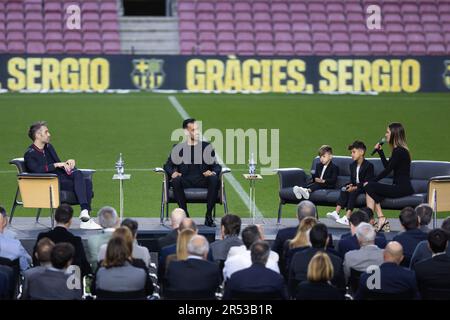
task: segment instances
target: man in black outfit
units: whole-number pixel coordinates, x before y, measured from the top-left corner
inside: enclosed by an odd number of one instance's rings
[[[57,174],[59,181],[61,190],[74,191],[81,208],[80,217],[80,229],[102,229],[102,227],[90,219],[91,204],[91,200],[93,196],[93,189],[92,182],[84,178],[82,172],[76,169],[75,164],[75,160],[70,159],[62,163],[54,148],[50,143],[50,134],[46,122],[40,121],[31,125],[29,129],[28,136],[33,142],[25,152],[24,159],[27,172],[32,173],[52,173]]]
[[[212,211],[215,205],[218,193],[220,180],[221,167],[217,162],[214,149],[210,143],[198,140],[200,133],[195,119],[185,119],[182,125],[187,137],[187,140],[174,146],[163,168],[171,178],[170,184],[172,185],[175,198],[180,208],[184,209],[188,218],[189,217],[184,190],[186,188],[208,188],[207,197],[207,208],[205,218],[205,225],[211,227],[216,227],[215,223],[212,217]]]

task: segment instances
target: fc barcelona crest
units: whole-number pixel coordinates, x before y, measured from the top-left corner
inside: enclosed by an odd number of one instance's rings
[[[159,59],[135,59],[133,61],[134,69],[131,75],[134,85],[138,88],[143,90],[150,91],[160,88],[164,84],[165,74],[163,68],[164,61]]]
[[[450,60],[447,60],[444,62],[445,66],[445,71],[443,75],[444,84],[445,84],[448,89],[450,89]]]

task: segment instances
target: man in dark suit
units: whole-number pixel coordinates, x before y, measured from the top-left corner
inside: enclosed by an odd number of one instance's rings
[[[448,245],[448,235],[443,229],[434,229],[428,235],[428,245],[432,253],[432,257],[417,263],[414,268],[419,289],[423,297],[427,298],[427,289],[445,289],[450,290],[450,257],[445,253]]]
[[[158,251],[160,252],[162,248],[163,248],[170,245],[176,244],[179,232],[178,231],[179,226],[181,222],[185,217],[186,219],[186,214],[184,210],[180,208],[175,208],[171,213],[170,218],[172,230],[164,236],[158,239],[158,246],[159,250]]]
[[[40,121],[31,125],[29,129],[28,136],[33,142],[26,151],[24,156],[25,166],[28,173],[52,173],[57,174],[59,181],[61,190],[65,190],[74,192],[81,207],[80,218],[80,228],[85,229],[103,229],[95,221],[90,219],[91,203],[93,195],[93,189],[92,182],[84,178],[82,172],[75,168],[75,160],[70,159],[62,163],[54,148],[50,143],[50,134],[46,122]]]
[[[214,261],[222,263],[227,259],[228,253],[231,247],[244,245],[242,241],[239,237],[241,226],[241,219],[239,216],[232,214],[226,214],[221,220],[221,235],[222,239],[214,241],[210,246],[210,251],[212,255]]]
[[[337,205],[334,211],[327,213],[327,217],[334,219],[338,223],[348,226],[348,220],[355,207],[357,198],[360,194],[364,194],[364,183],[372,180],[374,173],[374,168],[373,164],[367,161],[364,156],[366,151],[366,147],[364,143],[360,141],[354,141],[353,144],[348,147],[348,150],[351,151],[351,155],[353,162],[349,164],[350,174],[350,183],[346,185],[346,190],[341,190]],[[342,208],[346,208],[346,213],[341,219],[339,215]]]
[[[176,299],[180,298],[189,299],[215,299],[215,293],[221,282],[219,266],[215,263],[206,261],[209,249],[209,244],[205,237],[196,234],[189,242],[188,247],[188,256],[187,260],[173,261],[169,264],[166,276],[166,286],[165,293],[166,297]]]
[[[287,299],[287,293],[283,277],[276,272],[266,267],[266,264],[270,254],[270,247],[268,243],[263,241],[258,241],[253,243],[250,249],[252,263],[251,267],[235,272],[227,282],[223,299],[226,300],[242,298],[242,295],[257,297],[262,297],[274,299]]]
[[[418,244],[422,241],[427,239],[427,234],[419,229],[419,221],[418,216],[415,210],[411,207],[407,207],[401,210],[399,218],[402,225],[405,231],[401,233],[396,235],[393,239],[401,244],[403,248],[403,252],[405,257],[401,264],[402,266],[409,267],[412,256]]]
[[[326,225],[319,223],[312,228],[309,235],[312,247],[297,253],[293,256],[289,270],[288,287],[290,296],[295,296],[296,289],[299,283],[307,280],[308,264],[317,252],[327,252],[333,265],[334,273],[332,280],[331,279],[332,284],[339,288],[344,288],[345,284],[345,280],[343,270],[343,262],[341,258],[327,250],[326,249],[328,241],[329,241],[328,232]]]
[[[216,226],[212,216],[212,211],[215,205],[220,184],[219,178],[221,171],[221,167],[218,163],[215,156],[215,152],[211,144],[207,142],[199,140],[200,132],[195,119],[187,119],[183,121],[183,127],[187,137],[186,141],[174,146],[164,166],[164,169],[171,179],[170,183],[173,188],[174,196],[180,208],[184,210],[189,218],[184,188],[207,188],[207,208],[205,218],[205,225],[212,227]]]
[[[339,173],[339,168],[332,163],[332,156],[333,152],[331,147],[327,145],[322,145],[319,149],[318,153],[320,161],[317,163],[315,172],[312,176],[312,181],[305,186],[294,186],[293,191],[295,195],[298,199],[309,199],[310,193],[320,189],[331,189],[335,188],[335,187]]]
[[[341,258],[344,258],[346,253],[350,251],[360,249],[360,245],[356,236],[356,229],[361,222],[370,223],[370,219],[366,213],[362,210],[357,210],[351,214],[349,220],[351,231],[350,233],[343,234],[338,244],[338,253]],[[386,239],[383,233],[378,233],[375,239],[375,243],[379,248],[384,249],[387,243]]]
[[[384,251],[384,263],[371,274],[365,273],[361,275],[359,287],[355,297],[356,300],[375,299],[414,299],[419,297],[415,274],[415,272],[400,266],[400,263],[403,259],[403,250],[401,244],[396,241],[390,241],[387,245]]]
[[[75,236],[68,230],[72,222],[73,210],[68,204],[62,204],[56,209],[55,216],[56,225],[53,230],[46,232],[39,233],[36,244],[43,238],[48,238],[56,244],[63,242],[69,243],[73,245],[75,251],[73,259],[73,264],[79,267],[83,276],[87,274],[91,273],[91,268],[87,260],[81,238],[79,236]],[[35,245],[33,252],[33,264],[36,266],[40,264],[36,257],[36,252],[37,246]]]

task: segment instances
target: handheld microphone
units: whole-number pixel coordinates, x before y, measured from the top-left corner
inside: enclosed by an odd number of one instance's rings
[[[341,189],[342,192],[346,192],[347,191],[347,187],[345,186],[344,185]]]
[[[386,142],[386,138],[384,137],[377,143],[381,146]],[[376,153],[378,149],[374,149],[371,154],[372,157],[375,153]]]

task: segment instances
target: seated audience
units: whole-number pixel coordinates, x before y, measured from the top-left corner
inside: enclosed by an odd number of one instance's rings
[[[405,268],[399,265],[404,258],[402,245],[396,241],[389,242],[384,250],[384,263],[376,270],[369,273],[361,274],[359,287],[355,297],[356,300],[377,299],[409,299],[418,298],[418,290],[414,271]]]
[[[242,230],[242,238],[244,245],[238,247],[234,247],[230,248],[228,256],[224,264],[223,272],[224,280],[229,279],[234,272],[250,267],[252,263],[251,260],[250,248],[252,244],[259,240],[263,240],[262,232],[255,225],[251,225]],[[267,262],[266,267],[278,273],[279,273],[278,260],[279,258],[277,252],[271,251]]]
[[[176,253],[175,254],[171,254],[167,256],[164,264],[165,266],[165,270],[167,270],[167,266],[173,261],[186,260],[189,256],[187,248],[188,244],[192,237],[196,235],[198,233],[190,229],[185,229],[180,232],[180,233],[177,239],[176,249]]]
[[[345,255],[344,262],[344,272],[347,283],[351,273],[351,269],[362,272],[366,272],[367,268],[372,265],[379,266],[383,263],[383,249],[381,249],[377,246],[375,244],[376,233],[374,227],[368,223],[361,222],[356,229],[356,235],[360,248],[360,249],[348,251]]]
[[[72,277],[77,276],[76,270],[69,270],[70,267],[75,254],[75,249],[73,244],[61,242],[54,245],[50,254],[51,265],[37,275],[28,279],[27,289],[24,293],[24,299],[37,300],[80,300],[82,296],[82,291],[81,286],[82,280],[81,278],[73,280]],[[67,285],[72,283],[73,287]]]
[[[122,227],[126,227],[131,231],[133,238],[133,242],[132,257],[135,259],[139,259],[143,261],[148,268],[151,262],[151,259],[149,251],[147,247],[141,246],[138,243],[137,239],[138,223],[137,221],[133,219],[127,218],[122,221],[121,225]]]
[[[429,294],[429,289],[445,289],[450,293],[450,258],[446,253],[448,246],[448,235],[443,229],[436,229],[428,232],[428,245],[432,253],[432,257],[417,263],[414,267],[419,290],[423,298],[432,298]]]
[[[428,227],[431,221],[433,213],[433,210],[428,204],[425,203],[418,205],[415,209],[419,219],[419,229],[424,232],[427,233],[431,231],[432,230]]]
[[[224,300],[237,299],[242,299],[246,297],[273,299],[287,299],[287,293],[283,277],[278,273],[265,267],[271,251],[268,243],[263,241],[257,241],[252,244],[250,248],[252,265],[248,268],[235,272],[226,283],[224,296],[223,297]]]
[[[186,214],[184,210],[180,208],[176,208],[171,212],[170,217],[171,226],[172,230],[164,236],[158,239],[158,247],[160,252],[162,248],[163,248],[170,245],[176,244],[177,238],[179,233],[178,230],[180,224],[183,219],[186,218]]]
[[[242,241],[239,237],[241,226],[241,219],[239,216],[232,214],[228,214],[221,218],[221,236],[222,240],[217,240],[210,244],[210,248],[212,255],[214,261],[225,261],[227,257],[229,251],[231,247],[235,246],[239,246],[244,245]]]
[[[98,254],[100,249],[102,245],[106,245],[111,237],[113,232],[118,226],[119,222],[119,218],[115,209],[111,207],[105,206],[98,211],[97,216],[99,225],[103,228],[101,232],[97,234],[88,237],[87,248],[88,260],[93,270],[97,270]]]
[[[416,248],[413,254],[410,265],[410,268],[413,269],[415,264],[421,261],[432,257],[432,253],[428,245],[428,241],[424,240],[419,243]],[[447,235],[450,240],[450,216],[443,221],[441,228]],[[448,245],[446,250],[446,254],[450,257],[450,245]]]
[[[307,280],[300,283],[297,288],[296,293],[296,300],[344,300],[344,295],[342,291],[332,285],[330,281],[333,277],[334,272],[333,265],[328,254],[324,252],[317,252],[313,257],[308,265]]]
[[[297,253],[293,256],[289,270],[288,283],[288,287],[290,296],[295,296],[296,288],[300,282],[307,280],[308,267],[311,260],[317,252],[326,252],[327,244],[329,240],[327,226],[321,223],[317,223],[310,231],[309,236],[312,247]],[[344,276],[342,266],[342,259],[336,255],[333,254],[328,251],[329,257],[333,265],[334,272],[331,281],[334,285],[341,289],[345,286]]]
[[[39,234],[36,243],[37,244],[39,240],[45,237],[50,239],[56,244],[63,242],[71,243],[75,249],[75,252],[72,263],[80,268],[83,276],[91,273],[91,267],[87,260],[83,244],[81,238],[72,234],[69,230],[72,223],[73,211],[72,207],[66,204],[62,204],[55,210],[55,217],[56,225],[54,229],[47,232],[43,232]],[[36,258],[36,244],[33,251],[33,263],[36,267],[40,263]]]
[[[205,237],[196,234],[188,243],[188,256],[186,260],[174,261],[169,264],[166,276],[166,288],[165,293],[167,298],[200,299],[215,299],[215,293],[221,282],[220,271],[217,264],[206,260],[208,255],[209,245]]]
[[[422,241],[427,239],[427,234],[419,229],[419,221],[418,216],[415,210],[411,207],[407,207],[402,209],[399,217],[401,224],[405,231],[398,234],[392,239],[398,242],[402,245],[404,257],[404,259],[401,264],[402,266],[409,267],[412,256],[418,244]]]

